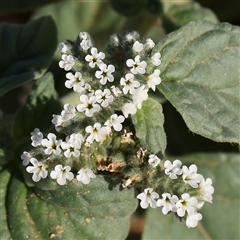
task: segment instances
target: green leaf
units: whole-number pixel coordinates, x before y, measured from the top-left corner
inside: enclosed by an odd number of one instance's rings
[[[43,17],[39,19],[22,25],[3,23],[0,26],[0,44],[2,47],[0,58],[1,65],[0,66],[0,95],[1,95],[10,90],[31,80],[40,78],[43,75],[50,63],[57,44],[57,32],[55,23],[50,16],[46,17]]]
[[[140,141],[144,148],[155,154],[159,152],[164,153],[166,146],[166,136],[163,127],[164,120],[164,116],[162,112],[162,106],[156,101],[154,99],[148,98],[147,100],[143,102],[142,107],[142,108],[138,110],[136,114],[132,116],[132,118],[135,128],[136,132],[136,136],[140,139]]]
[[[0,0],[1,4],[0,13],[7,13],[11,11],[15,11],[13,12],[20,11],[28,11],[32,9],[40,6],[46,4],[53,2],[59,1],[57,0],[40,0],[42,1],[36,0],[15,0],[11,1],[5,0]]]
[[[12,136],[15,141],[19,141],[25,138],[29,138],[31,133],[35,128],[39,128],[42,132],[47,131],[53,126],[51,122],[52,118],[52,114],[58,114],[62,109],[61,105],[56,92],[54,88],[54,84],[53,77],[51,73],[47,73],[41,78],[36,81],[27,99],[26,103],[16,114],[13,125],[12,130]]]
[[[179,28],[187,24],[192,21],[205,20],[212,21],[210,22],[217,23],[218,21],[217,17],[214,12],[207,8],[201,7],[202,6],[198,3],[191,2],[191,3],[180,4],[172,3],[164,3],[166,4],[170,4],[170,6],[166,8],[164,17],[163,18],[163,24],[167,30],[167,32],[170,32]]]
[[[143,235],[143,239],[224,239],[240,239],[239,228],[240,202],[239,196],[240,190],[239,167],[239,154],[215,153],[210,153],[206,154],[202,153],[203,154],[195,154],[186,156],[183,158],[175,157],[182,160],[184,164],[189,163],[195,163],[198,167],[198,172],[206,178],[210,177],[213,181],[213,185],[215,189],[213,196],[213,204],[205,203],[200,211],[203,217],[196,228],[188,229],[184,223],[180,223],[175,219],[173,214],[163,215],[161,209],[149,209],[147,213],[146,222]]]
[[[0,218],[0,227],[1,239],[7,240],[11,238],[7,223],[7,216],[5,203],[5,199],[7,190],[7,186],[10,178],[10,174],[8,171],[4,170],[5,171],[0,172],[0,213],[1,211]]]
[[[75,40],[81,31],[85,31],[90,33],[94,40],[96,40],[96,44],[99,49],[104,48],[107,41],[112,33],[118,31],[124,23],[126,21],[125,18],[115,12],[111,7],[110,3],[103,1],[64,1],[56,4],[50,4],[46,6],[41,7],[34,13],[33,18],[38,18],[47,14],[51,15],[55,21],[58,29],[58,39],[59,43],[66,39]],[[61,55],[58,50],[55,55],[55,59],[59,59]],[[98,37],[101,35],[101,38]]]
[[[114,235],[119,239],[125,239],[129,230],[130,221],[129,221],[131,213],[135,210],[137,202],[134,197],[134,189],[126,189],[120,190],[118,185],[110,190],[108,182],[101,176],[97,176],[97,178],[92,180],[89,185],[84,185],[78,182],[73,183],[69,183],[65,186],[58,186],[58,189],[54,191],[43,191],[38,189],[37,195],[29,189],[28,191],[25,185],[17,179],[12,179],[9,189],[7,199],[7,207],[9,219],[9,225],[13,239],[25,239],[27,235],[29,239],[47,239],[56,237],[58,239],[112,239]]]
[[[190,130],[207,138],[220,142],[240,142],[239,134],[240,118],[239,103],[240,105],[239,82],[240,70],[239,68],[240,44],[239,40],[240,28],[226,23],[218,24],[214,24],[210,22],[202,21],[198,22],[193,22],[178,30],[170,34],[159,43],[154,52],[160,52],[162,56],[162,63],[160,66],[162,82],[158,88],[179,112],[183,118]]]

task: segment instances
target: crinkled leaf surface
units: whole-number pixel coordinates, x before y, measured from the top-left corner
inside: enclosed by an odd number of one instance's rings
[[[164,16],[163,19],[163,23],[166,28],[168,32],[173,31],[173,30],[185,25],[192,21],[205,20],[207,20],[215,23],[219,21],[218,20],[215,14],[210,9],[202,7],[198,3],[194,2],[187,3],[183,4],[176,4],[176,2],[167,2],[164,4],[169,5],[170,3],[170,7],[166,7],[166,11]]]
[[[17,240],[20,239],[47,239],[51,238],[62,239],[114,239],[125,239],[129,230],[130,220],[130,216],[135,209],[137,202],[135,198],[133,189],[127,189],[119,190],[119,184],[109,190],[109,179],[97,175],[97,179],[92,179],[88,186],[78,182],[73,183],[69,183],[65,186],[60,186],[56,189],[51,191],[44,191],[37,188],[35,193],[33,189],[27,189],[25,185],[16,178],[12,178],[8,187],[7,204],[8,223],[12,238]]]
[[[138,110],[136,114],[132,116],[132,118],[136,131],[136,135],[140,140],[141,143],[146,149],[155,154],[159,152],[164,153],[166,146],[166,136],[163,127],[164,120],[164,116],[162,112],[162,106],[155,100],[151,98],[148,98],[147,100],[143,102],[142,107],[142,108]]]
[[[240,93],[239,81],[240,73],[239,63],[240,49],[240,43],[239,39],[240,33],[240,28],[226,23],[218,24],[214,24],[210,22],[202,21],[198,22],[193,22],[178,30],[170,34],[158,44],[154,52],[160,52],[162,56],[162,63],[160,66],[162,83],[157,87],[180,113],[190,130],[203,136],[219,142],[240,142],[240,135],[239,131],[240,121]]]
[[[205,154],[199,154],[189,155],[183,158],[180,157],[184,164],[195,163],[198,167],[198,172],[202,174],[205,178],[210,177],[213,181],[213,185],[215,189],[213,196],[213,203],[206,203],[200,211],[203,217],[196,228],[188,229],[184,223],[180,223],[177,219],[174,218],[173,214],[163,215],[161,209],[148,209],[146,220],[146,223],[143,235],[143,239],[224,239],[240,239],[239,229],[240,201],[239,195],[240,193],[240,167],[239,156],[238,154],[216,153],[211,153]],[[173,161],[175,159],[169,159]]]
[[[26,103],[16,114],[12,129],[12,134],[15,141],[19,141],[24,138],[29,138],[31,133],[35,128],[39,128],[42,132],[49,130],[52,126],[51,119],[52,121],[52,114],[58,114],[61,112],[62,108],[60,103],[56,92],[54,88],[54,84],[53,77],[51,73],[47,73],[41,78],[36,81],[27,99]]]
[[[2,48],[0,58],[0,95],[1,95],[10,90],[31,80],[40,78],[43,75],[50,63],[57,44],[57,31],[56,26],[53,20],[49,15],[23,25],[3,23],[0,26],[0,44]]]

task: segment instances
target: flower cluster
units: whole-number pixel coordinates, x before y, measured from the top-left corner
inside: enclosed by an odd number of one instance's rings
[[[31,134],[32,146],[36,149],[29,152],[24,151],[21,157],[23,164],[28,172],[33,174],[32,178],[36,183],[42,178],[46,178],[49,170],[51,179],[56,179],[59,185],[64,185],[68,179],[70,182],[75,176],[78,181],[88,184],[91,178],[96,176],[92,170],[95,170],[98,163],[94,163],[86,157],[88,151],[86,149],[95,144],[101,143],[114,135],[114,132],[119,133],[124,129],[124,123],[129,114],[133,115],[141,108],[142,102],[148,98],[148,93],[149,89],[155,90],[157,85],[161,82],[159,69],[156,68],[161,64],[160,53],[151,54],[155,44],[151,39],[147,39],[144,44],[139,40],[139,35],[135,32],[127,34],[121,38],[116,35],[111,36],[109,45],[107,51],[110,52],[111,47],[120,48],[125,55],[120,64],[116,65],[113,59],[116,59],[116,53],[112,51],[112,57],[106,57],[105,53],[99,51],[95,46],[89,34],[85,32],[81,32],[75,42],[67,40],[59,44],[59,49],[62,54],[62,58],[59,63],[59,67],[67,71],[65,84],[66,88],[70,89],[79,94],[79,103],[75,106],[70,105],[69,103],[65,104],[61,114],[53,114],[52,122],[57,132],[66,134],[65,139],[58,139],[54,133],[47,133],[46,139],[37,127]],[[150,161],[154,165],[158,164],[158,160],[153,157]],[[77,125],[82,128],[73,128]],[[119,65],[122,65],[122,69],[119,69]],[[72,173],[71,171],[72,166],[74,168]],[[101,165],[97,167],[101,170]],[[31,162],[32,166],[28,166]],[[75,168],[79,165],[79,169]]]
[[[161,194],[161,198],[158,193],[154,192],[153,188],[148,187],[141,193],[136,197],[141,200],[140,206],[145,209],[149,206],[153,208],[162,207],[162,213],[165,215],[170,212],[174,212],[177,216],[186,220],[187,227],[197,227],[198,221],[202,219],[202,215],[197,212],[203,205],[205,201],[212,203],[212,196],[214,189],[212,186],[212,181],[210,178],[204,179],[202,175],[197,173],[197,166],[194,164],[190,165],[189,168],[186,166],[182,166],[182,162],[178,159],[171,163],[168,159],[164,163],[164,169],[165,175],[163,178],[167,176],[170,180],[169,185],[175,183],[175,186],[179,186],[171,190],[171,187],[164,185],[164,190],[158,187],[157,191]],[[165,191],[169,188],[169,192]],[[167,180],[163,183],[166,184]]]
[[[148,91],[156,91],[156,87],[161,83],[160,72],[161,56],[159,52],[154,52],[155,44],[150,38],[142,42],[138,33],[132,32],[121,37],[115,34],[111,36],[107,49],[108,55],[98,50],[89,34],[81,31],[75,42],[68,40],[60,43],[59,47],[62,57],[59,63],[59,67],[67,71],[65,84],[66,88],[71,89],[78,94],[78,102],[75,107],[68,103],[64,105],[61,114],[53,114],[52,122],[57,133],[50,132],[46,136],[36,127],[31,134],[31,140],[32,150],[23,152],[21,156],[23,166],[26,166],[26,171],[32,174],[32,180],[36,182],[47,178],[52,179],[60,185],[64,185],[75,179],[84,184],[89,184],[90,180],[97,177],[101,170],[113,173],[113,177],[123,177],[122,187],[134,186],[141,187],[145,190],[136,197],[141,200],[140,204],[142,208],[153,207],[161,207],[164,215],[171,211],[185,219],[188,227],[195,227],[202,216],[197,210],[201,208],[205,200],[211,203],[213,190],[211,179],[204,179],[202,175],[197,173],[197,165],[183,166],[180,160],[176,160],[172,163],[167,160],[164,164],[164,169],[161,170],[159,157],[143,148],[139,140],[134,133],[135,131],[131,118],[141,108],[144,101],[148,99]],[[157,177],[160,181],[154,181]]]
[[[58,156],[63,155],[67,158],[70,158],[72,156],[76,158],[80,156],[80,151],[81,145],[84,140],[82,135],[78,133],[74,133],[66,137],[65,141],[61,140],[62,139],[57,140],[57,136],[53,133],[48,133],[47,138],[43,138],[43,135],[37,127],[31,134],[32,146],[35,147],[39,147],[37,151],[28,152],[24,151],[21,157],[23,165],[27,167],[26,171],[33,174],[31,179],[35,182],[37,182],[47,177],[48,175],[48,165],[51,165],[48,156],[52,156],[52,160],[55,158],[60,157]],[[71,166],[63,166],[58,163],[50,173],[50,177],[57,180],[58,185],[64,185],[66,182],[66,180],[73,180],[74,175],[71,171]],[[86,167],[82,167],[77,173],[76,179],[87,185],[90,181],[90,178],[95,178],[96,176],[91,169]],[[36,156],[41,157],[45,161],[39,161],[35,158]],[[32,166],[27,166],[31,162]]]

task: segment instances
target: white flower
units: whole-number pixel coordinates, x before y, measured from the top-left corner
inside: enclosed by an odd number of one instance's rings
[[[91,126],[87,126],[85,129],[86,132],[90,134],[86,140],[86,141],[92,143],[95,139],[98,142],[102,141],[104,139],[104,135],[108,132],[106,127],[101,127],[101,124],[99,123],[95,123],[93,127]]]
[[[143,74],[147,71],[145,69],[147,65],[148,64],[144,61],[140,62],[140,57],[138,54],[133,61],[133,59],[129,59],[126,61],[126,65],[129,67],[131,67],[130,71],[134,74],[139,74],[137,73]]]
[[[150,204],[150,207],[155,208],[157,207],[157,203],[155,199],[159,198],[158,192],[157,194],[155,191],[154,193],[152,188],[146,188],[142,194],[141,192],[138,196],[137,194],[137,198],[141,200],[140,205],[143,209],[149,208],[148,207]]]
[[[107,128],[109,128],[113,127],[115,131],[121,131],[122,129],[122,121],[123,123],[125,119],[122,115],[118,116],[117,114],[113,114],[108,121],[105,122],[105,126],[106,124]]]
[[[158,53],[154,53],[156,54],[152,55],[151,60],[152,64],[156,66],[159,66],[161,64],[161,60],[160,59],[161,55],[158,51]]]
[[[153,91],[155,91],[155,86],[160,84],[161,82],[160,74],[160,70],[159,69],[155,69],[153,73],[150,75],[146,77],[148,87],[151,88],[152,88]]]
[[[200,193],[199,193],[200,195],[203,199],[204,200],[209,202],[212,203],[212,194],[214,193],[214,189],[212,185],[212,180],[209,178],[205,179],[207,180],[204,179],[201,181],[198,187],[198,189]]]
[[[125,118],[127,118],[129,114],[130,114],[134,115],[137,111],[137,109],[135,105],[136,104],[130,103],[126,103],[122,106],[121,110],[123,113]]]
[[[26,169],[27,172],[32,173],[33,173],[32,179],[34,182],[38,182],[41,178],[46,178],[48,174],[48,172],[45,168],[44,164],[40,161],[39,161],[35,158],[31,158],[30,161],[33,165],[34,166],[28,166]]]
[[[21,156],[22,161],[23,160],[22,164],[25,166],[27,166],[29,164],[30,160],[32,157],[32,155],[28,152],[24,151],[22,155]]]
[[[105,57],[105,54],[103,52],[99,52],[99,54],[97,48],[93,47],[92,49],[91,47],[91,54],[93,55],[89,55],[89,53],[85,58],[86,61],[89,62],[89,66],[92,68],[93,68],[97,65],[100,66],[98,65],[102,64],[102,59],[106,58]]]
[[[141,109],[142,105],[142,102],[148,99],[148,90],[147,88],[146,90],[144,85],[136,89],[134,94],[132,95],[133,103],[138,109]]]
[[[85,115],[89,117],[92,117],[94,112],[98,112],[100,110],[100,106],[96,103],[97,101],[96,97],[94,96],[89,97],[86,95],[81,95],[80,98],[79,97],[81,103],[79,105],[78,103],[77,109],[80,113],[81,112],[85,111]]]
[[[86,32],[80,32],[79,34],[79,38],[82,39],[81,44],[80,42],[80,47],[84,50],[86,51],[87,50],[91,47],[92,47],[92,43],[90,35]]]
[[[74,60],[73,56],[64,54],[62,55],[62,59],[59,63],[59,67],[65,69],[63,70],[67,71],[71,70],[74,64]]]
[[[194,212],[198,203],[197,198],[195,197],[189,197],[191,196],[187,193],[185,193],[181,195],[181,199],[176,203],[177,211],[178,216],[183,217],[183,215],[184,217],[186,210],[188,214],[190,214]]]
[[[182,177],[184,182],[189,184],[191,187],[196,188],[198,187],[198,183],[199,183],[203,180],[203,176],[201,174],[197,174],[197,166],[195,164],[191,164],[193,165],[190,165],[189,170],[187,166],[183,166],[183,173]]]
[[[43,138],[43,134],[41,132],[38,128],[35,128],[33,132],[31,132],[31,137],[32,143],[30,144],[34,147],[41,145],[41,142]]]
[[[191,214],[187,216],[186,223],[186,224],[188,228],[192,227],[193,228],[197,226],[199,220],[200,221],[202,219],[202,215],[201,214],[197,212],[195,212],[191,213]]]
[[[63,125],[65,121],[65,120],[62,115],[57,115],[53,114],[52,116],[53,116],[52,122],[55,126],[55,128],[57,131],[60,130]]]
[[[102,107],[107,107],[111,101],[112,103],[114,99],[114,98],[109,89],[104,89],[104,91],[103,91],[99,89],[99,91],[98,89],[95,93],[96,97],[98,103],[100,103]]]
[[[158,166],[161,160],[156,156],[156,155],[153,154],[149,155],[149,160],[148,161],[151,166],[156,167]]]
[[[82,40],[80,44],[80,47],[84,50],[88,50],[91,46],[92,48],[92,44],[91,40]]]
[[[95,74],[96,78],[100,79],[100,83],[103,85],[104,85],[108,82],[106,81],[113,82],[114,80],[114,76],[111,74],[115,71],[115,67],[112,65],[111,64],[107,66],[106,64],[103,64],[99,65],[100,70],[96,71]]]
[[[125,76],[125,78],[122,77],[120,80],[120,85],[124,86],[123,87],[123,89],[122,89],[124,94],[128,94],[126,93],[130,92],[130,94],[134,94],[135,93],[135,89],[139,87],[140,85],[139,81],[134,81],[134,77],[135,78],[133,74],[129,73],[128,72]]]
[[[66,103],[65,105],[64,103],[64,109],[61,113],[61,117],[62,116],[64,120],[68,120],[74,118],[76,114],[76,110],[75,107],[70,105],[71,104]]]
[[[139,38],[139,36],[138,32],[134,31],[132,31],[132,32],[125,35],[125,38],[127,42],[132,42],[134,39],[134,41]]]
[[[58,50],[62,53],[66,53],[68,49],[67,45],[63,42],[61,42],[58,47]]]
[[[176,212],[177,211],[176,204],[179,199],[178,198],[176,195],[171,196],[169,193],[163,193],[162,195],[162,199],[159,199],[157,202],[157,206],[159,207],[163,206],[162,211],[163,214],[165,215],[170,211]]]
[[[77,92],[81,94],[79,95],[83,95],[92,96],[94,95],[94,90],[92,90],[91,86],[87,83],[81,88],[76,89]]]
[[[145,48],[150,50],[151,49],[155,46],[155,44],[152,39],[148,38],[147,40],[146,38],[146,43],[144,45]]]
[[[80,181],[84,184],[89,184],[91,178],[96,178],[96,176],[91,169],[87,168],[81,168],[78,172],[78,173],[77,177],[76,177],[78,181]]]
[[[112,86],[111,85],[111,90],[113,93],[115,97],[119,97],[122,93],[122,92],[118,87]]]
[[[80,151],[79,150],[81,147],[81,145],[84,140],[83,136],[81,134],[77,133],[77,134],[74,133],[66,137],[66,142],[62,142],[61,145],[62,149],[67,150],[64,152],[64,156],[68,158],[72,156],[77,157],[81,156],[80,155]]]
[[[177,160],[174,160],[173,164],[168,160],[167,160],[164,162],[165,172],[166,175],[170,175],[168,176],[172,179],[177,179],[177,175],[181,175],[182,173],[182,168],[181,170],[182,162],[180,160],[176,159]]]
[[[64,124],[64,122],[72,118],[76,115],[76,111],[75,107],[70,105],[70,103],[69,105],[68,103],[64,105],[64,109],[61,113],[61,115],[57,115],[53,114],[52,116],[53,116],[52,122],[55,126],[56,130],[60,130],[61,128]]]
[[[41,143],[42,145],[42,146],[46,147],[45,151],[43,152],[48,155],[52,154],[59,155],[61,152],[60,146],[62,142],[62,140],[56,140],[56,135],[52,133],[49,133],[47,136],[48,139],[43,139]]]
[[[79,35],[80,39],[87,40],[89,36],[87,32],[80,32]]]
[[[138,52],[138,53],[142,51],[143,49],[143,44],[138,41],[136,41],[133,45],[132,49],[136,52]]]
[[[64,185],[66,183],[66,179],[71,180],[75,177],[74,176],[72,172],[70,172],[71,168],[68,166],[63,167],[63,166],[59,164],[60,165],[56,165],[53,171],[51,171],[50,175],[52,179],[57,179],[57,183],[60,185]]]
[[[70,79],[65,82],[65,86],[70,89],[71,88],[73,88],[74,91],[77,92],[81,91],[85,83],[83,79],[82,78],[82,74],[79,72],[75,72],[74,76],[72,73],[67,73],[65,78]]]

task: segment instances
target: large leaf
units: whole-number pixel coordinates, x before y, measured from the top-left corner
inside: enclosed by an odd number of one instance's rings
[[[56,92],[54,88],[54,84],[53,77],[51,73],[47,73],[41,78],[36,81],[29,95],[25,106],[22,107],[16,114],[12,129],[12,134],[15,141],[19,141],[22,139],[27,137],[30,138],[30,134],[35,128],[39,128],[43,132],[49,130],[52,126],[51,119],[52,121],[52,114],[59,114],[62,108],[60,103]]]
[[[43,75],[50,63],[57,44],[57,33],[56,26],[51,17],[43,17],[39,19],[22,25],[3,23],[0,26],[0,44],[1,48],[0,63],[0,95],[1,95],[10,90],[31,80],[39,78]]]
[[[97,178],[92,180],[89,185],[84,185],[78,182],[70,183],[65,186],[60,186],[56,191],[44,191],[38,190],[37,195],[29,189],[21,182],[14,177],[10,183],[7,198],[8,222],[12,238],[17,240],[26,238],[33,239],[47,239],[51,238],[64,239],[112,239],[114,237],[118,239],[125,239],[129,230],[130,221],[129,221],[131,213],[135,210],[137,202],[134,196],[134,189],[128,189],[120,190],[118,185],[110,190],[108,182],[101,176],[97,176]]]
[[[218,20],[215,14],[210,9],[201,7],[199,3],[193,2],[183,4],[183,3],[177,4],[179,3],[173,2],[165,2],[165,13],[163,17],[163,24],[168,32],[170,32],[189,23],[189,22],[194,21],[203,20],[207,20],[215,23],[219,21]]]
[[[161,209],[149,209],[147,213],[146,223],[143,236],[143,239],[158,239],[156,240],[165,239],[240,239],[239,230],[240,200],[239,197],[240,189],[239,154],[229,154],[221,153],[211,154],[201,154],[189,155],[183,158],[179,158],[185,163],[194,163],[198,165],[198,172],[204,175],[205,178],[210,177],[213,181],[213,185],[215,189],[213,196],[213,204],[205,203],[201,211],[200,211],[204,218],[199,223],[197,227],[193,229],[188,229],[184,223],[180,223],[174,218],[173,214],[163,215]]]
[[[10,239],[10,234],[7,223],[7,216],[5,203],[5,199],[7,191],[7,187],[10,177],[10,173],[7,171],[5,170],[0,172],[0,213],[1,211],[0,218],[0,227],[1,239],[7,240]]]
[[[214,24],[210,22],[202,21],[198,22],[193,22],[178,30],[170,34],[158,44],[154,52],[161,52],[162,56],[162,63],[160,66],[162,83],[157,87],[180,113],[185,121],[190,130],[203,136],[219,142],[240,142],[239,132],[240,118],[239,103],[240,105],[239,82],[240,70],[239,66],[240,46],[239,36],[240,32],[240,28],[229,24]]]
[[[163,127],[164,120],[164,116],[162,112],[162,106],[156,101],[150,98],[147,99],[147,100],[143,102],[142,106],[132,118],[136,131],[136,135],[140,140],[140,141],[144,148],[155,154],[159,152],[164,153],[166,146],[166,136]]]

